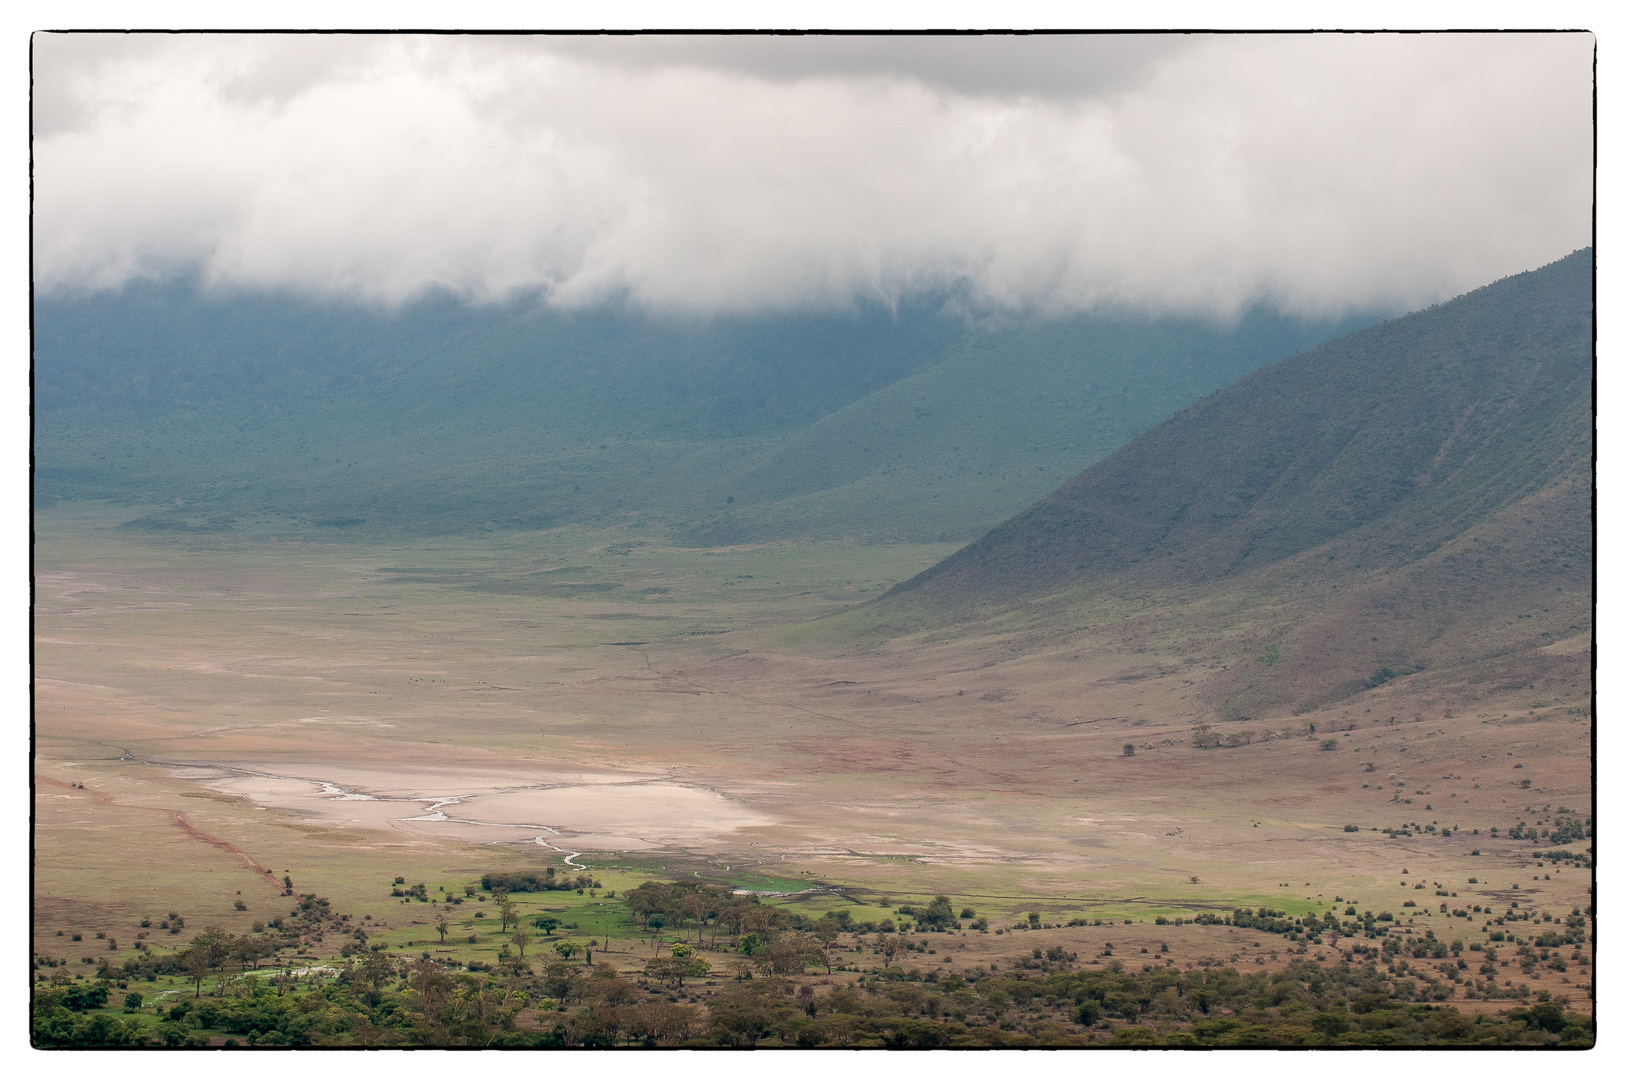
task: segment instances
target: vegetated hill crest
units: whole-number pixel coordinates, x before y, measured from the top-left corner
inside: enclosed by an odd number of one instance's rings
[[[967,547],[883,596],[876,618],[913,611],[928,621],[969,622],[1040,596],[1052,618],[1064,620],[1068,600],[1090,590],[1168,590],[1238,599],[1272,593],[1286,606],[1262,633],[1283,639],[1271,660],[1209,685],[1223,716],[1275,707],[1308,708],[1384,680],[1383,672],[1472,664],[1530,651],[1591,626],[1592,252],[1585,249],[1543,268],[1499,281],[1453,301],[1355,333],[1257,371],[1167,419]]]

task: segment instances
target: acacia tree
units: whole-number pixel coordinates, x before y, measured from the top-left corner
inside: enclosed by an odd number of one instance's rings
[[[705,917],[708,912],[710,896],[703,892],[698,891],[690,896],[690,906],[693,911],[698,930],[697,935],[700,942],[704,944],[704,935]]]
[[[271,943],[263,938],[257,938],[250,935],[241,935],[232,942],[230,949],[230,956],[239,966],[240,970],[245,972],[251,967],[257,970],[259,960],[273,951]]]
[[[770,944],[758,962],[773,975],[801,974],[809,963],[824,963],[826,955],[816,938],[804,933],[794,932],[778,935]]]
[[[628,1034],[643,1041],[646,1046],[677,1045],[689,1036],[697,1022],[695,1009],[669,1003],[663,999],[642,1002],[628,1012],[627,1027]]]
[[[195,948],[189,950],[182,955],[181,962],[183,968],[194,982],[196,999],[201,996],[201,983],[212,968],[206,951]]]
[[[423,1042],[433,1045],[447,1044],[446,1029],[457,987],[455,982],[439,965],[427,960],[420,960],[411,966],[410,985],[417,1006],[419,1035]]]
[[[525,950],[531,939],[523,923],[516,922],[515,928],[510,938],[511,942],[517,949],[520,961],[524,959]]]
[[[707,1011],[713,1029],[736,1046],[754,1047],[759,1039],[785,1027],[791,1016],[797,1012],[796,1007],[790,1003],[785,979],[769,978],[727,987],[720,991],[708,1002]]]
[[[671,986],[682,987],[684,978],[700,978],[710,971],[710,963],[695,955],[689,946],[679,943],[672,946],[670,959],[654,959],[646,965],[645,973],[648,977],[657,979]]]
[[[370,953],[356,971],[357,980],[370,987],[370,1004],[376,1006],[381,999],[381,988],[383,983],[396,974],[396,966],[394,960],[384,951]]]
[[[212,971],[221,965],[230,953],[232,945],[232,938],[219,927],[209,926],[197,935],[182,959],[183,967],[193,979],[195,984],[195,998],[201,994],[201,982]]]

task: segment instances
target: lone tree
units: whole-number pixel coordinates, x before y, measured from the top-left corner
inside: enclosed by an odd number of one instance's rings
[[[181,962],[183,968],[194,982],[196,998],[201,996],[201,983],[211,970],[212,965],[206,950],[197,948],[192,948],[182,955]]]
[[[949,897],[939,894],[924,911],[918,913],[917,917],[922,925],[930,929],[944,929],[952,925],[957,926],[952,903]]]
[[[1134,756],[1135,752],[1134,744],[1130,743],[1123,744],[1123,756]]]
[[[224,931],[217,927],[210,926],[205,928],[193,941],[191,946],[182,957],[182,966],[195,983],[195,998],[201,995],[201,983],[206,976],[225,961],[230,951],[232,940]]]
[[[437,920],[436,927],[441,943],[444,944],[449,928],[449,924],[444,915],[441,915]]]
[[[530,935],[522,923],[517,923],[510,939],[512,944],[517,948],[520,960],[524,959],[525,950],[531,939]]]
[[[560,924],[559,920],[548,915],[539,915],[531,920],[531,926],[538,929],[542,930],[547,936],[551,936],[553,932]]]
[[[510,922],[517,922],[516,906],[505,892],[498,894],[499,912],[502,923],[502,931],[506,932]]]
[[[565,961],[569,961],[579,950],[578,946],[574,943],[569,941],[561,941],[554,944],[553,948]]]

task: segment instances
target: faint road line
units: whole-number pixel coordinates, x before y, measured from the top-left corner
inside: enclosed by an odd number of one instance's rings
[[[149,810],[167,813],[174,824],[189,836],[237,856],[260,877],[267,880],[281,893],[282,887],[270,870],[264,867],[244,851],[229,842],[202,831],[191,824],[183,812],[175,809],[153,806],[145,806],[126,804],[115,804],[111,797],[102,792],[36,774],[36,778],[45,783],[74,790],[84,790],[96,805],[104,806],[117,805],[127,809]]]

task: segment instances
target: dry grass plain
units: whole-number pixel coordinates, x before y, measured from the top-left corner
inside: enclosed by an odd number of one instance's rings
[[[1248,732],[1248,744],[1203,750],[1195,744],[1209,712],[1197,688],[1208,673],[1252,658],[1221,634],[1184,642],[1146,632],[1130,610],[1073,635],[903,638],[858,649],[838,644],[806,621],[870,598],[947,554],[948,546],[764,545],[713,550],[671,549],[635,531],[572,530],[443,541],[321,543],[264,536],[156,538],[117,530],[129,509],[64,505],[37,518],[35,948],[72,956],[57,930],[110,928],[175,909],[240,934],[281,891],[281,875],[355,913],[378,906],[381,880],[465,882],[488,870],[556,865],[573,852],[611,887],[637,883],[644,868],[787,892],[791,881],[830,886],[809,905],[952,896],[1005,926],[1036,910],[1047,925],[1085,917],[1108,925],[958,937],[935,962],[987,962],[1054,942],[1096,957],[1107,940],[1130,962],[1281,961],[1280,938],[1228,928],[1152,926],[1154,918],[1261,903],[1300,915],[1350,903],[1460,937],[1469,926],[1438,909],[1511,904],[1559,916],[1590,905],[1590,870],[1537,864],[1532,844],[1489,833],[1568,812],[1591,818],[1591,723],[1587,641],[1558,643],[1559,662],[1530,684],[1492,692],[1394,682],[1319,712],[1215,727],[1220,734]],[[1531,982],[1582,1003],[1590,968]]]

